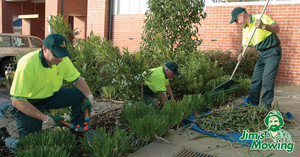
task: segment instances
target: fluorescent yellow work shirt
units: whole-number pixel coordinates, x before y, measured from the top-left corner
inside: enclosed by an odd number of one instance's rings
[[[69,81],[67,82],[72,82],[79,78],[80,74],[74,66],[68,57],[64,57],[62,62],[57,65],[52,65],[52,67],[49,67],[43,55],[42,49],[27,54],[20,59],[18,63],[13,82],[11,87],[10,94],[13,99],[21,100],[31,99],[42,99],[47,98],[51,96],[60,89],[64,80]]]

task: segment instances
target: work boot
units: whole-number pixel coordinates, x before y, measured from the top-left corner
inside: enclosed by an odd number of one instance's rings
[[[7,137],[11,137],[10,136],[6,128],[5,127],[1,127],[3,128],[0,128],[0,145],[5,145],[5,140]]]

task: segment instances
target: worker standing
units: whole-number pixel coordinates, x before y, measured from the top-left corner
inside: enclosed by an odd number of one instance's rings
[[[69,58],[70,54],[67,48],[67,42],[66,38],[59,34],[50,34],[45,38],[41,49],[27,54],[20,59],[17,66],[10,92],[14,115],[16,121],[19,137],[20,138],[24,136],[42,130],[42,123],[47,124],[47,123],[62,126],[59,121],[64,119],[58,116],[50,116],[45,114],[44,111],[50,109],[56,109],[71,106],[72,109],[70,122],[75,125],[84,123],[84,111],[87,107],[90,113],[93,96],[88,85],[74,66]],[[14,152],[16,152],[17,146],[20,140],[9,136],[6,128],[1,128],[0,131],[1,141],[5,143],[8,148]],[[62,87],[63,80],[70,82],[74,82],[77,88],[71,88]]]
[[[271,107],[272,102],[274,98],[274,82],[276,78],[280,61],[281,59],[282,51],[280,45],[280,41],[276,33],[280,32],[280,29],[277,23],[268,16],[265,13],[259,21],[260,14],[254,15],[248,14],[245,8],[239,7],[235,7],[231,13],[232,17],[230,23],[236,22],[236,24],[243,26],[243,39],[242,43],[244,47],[247,45],[255,27],[258,27],[250,42],[249,46],[254,46],[255,50],[259,50],[259,56],[257,62],[255,66],[254,72],[251,80],[250,91],[248,98],[252,105],[259,105],[261,92],[262,92],[261,103],[267,106],[267,107]],[[238,57],[239,62],[243,57],[241,53]]]

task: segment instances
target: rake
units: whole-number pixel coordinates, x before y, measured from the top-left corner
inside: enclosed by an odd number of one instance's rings
[[[211,95],[212,96],[218,95],[222,93],[226,94],[238,91],[240,83],[236,81],[232,80],[233,77],[241,61],[240,59],[237,64],[229,80],[216,87],[212,90]],[[257,28],[255,27],[249,40],[244,50],[243,51],[242,56],[244,56],[244,54],[249,46],[250,43],[252,39]],[[267,1],[264,7],[260,17],[259,20],[261,19],[268,5],[269,1],[270,0],[267,0]]]

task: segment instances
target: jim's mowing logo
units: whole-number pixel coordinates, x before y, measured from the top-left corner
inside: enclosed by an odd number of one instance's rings
[[[251,146],[250,150],[284,150],[289,153],[293,152],[294,148],[294,142],[292,142],[292,139],[291,134],[281,128],[284,124],[283,118],[280,112],[275,110],[269,112],[267,116],[265,118],[264,122],[268,129],[263,130],[256,133],[256,132],[251,133],[249,130],[243,130],[243,134],[240,138],[240,140],[253,140]]]

